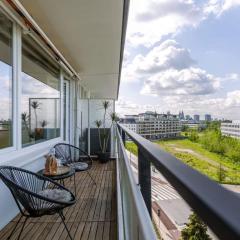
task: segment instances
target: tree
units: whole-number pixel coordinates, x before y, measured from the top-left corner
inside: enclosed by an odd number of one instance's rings
[[[199,138],[198,135],[197,131],[195,130],[191,130],[189,137],[189,139],[193,142],[197,142]]]
[[[102,104],[104,112],[103,115],[103,120],[97,120],[96,119],[95,124],[98,129],[99,140],[100,148],[101,149],[102,153],[106,153],[110,135],[110,131],[107,131],[106,125],[107,115],[107,111],[110,106],[110,102],[108,101],[103,101]],[[114,112],[113,111],[110,115],[111,123],[110,129],[112,128],[113,124],[117,122],[119,119],[116,113]],[[102,127],[103,131],[102,135],[100,129],[100,128]]]
[[[34,101],[31,103],[31,107],[34,109],[35,119],[35,128],[38,128],[38,124],[37,113],[37,109],[40,109],[40,103],[38,101]]]
[[[187,132],[189,130],[189,126],[186,125],[182,125],[181,131],[183,132]]]
[[[211,240],[210,236],[207,233],[207,227],[205,223],[194,213],[189,216],[189,222],[183,230],[182,229],[181,235],[181,239],[184,240]]]

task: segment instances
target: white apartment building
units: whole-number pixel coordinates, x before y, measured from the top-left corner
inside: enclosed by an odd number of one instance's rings
[[[221,131],[222,135],[227,136],[228,136],[240,139],[240,120],[236,120],[236,121],[229,122],[225,122],[221,123]]]
[[[127,128],[136,133],[137,133],[138,125],[135,123],[124,123],[123,126],[127,127]]]
[[[123,121],[123,125],[133,131],[148,139],[155,140],[153,139],[174,138],[180,136],[181,129],[180,122],[176,115],[169,114],[159,114],[152,112],[145,112],[147,113],[142,113],[130,119],[128,116]]]

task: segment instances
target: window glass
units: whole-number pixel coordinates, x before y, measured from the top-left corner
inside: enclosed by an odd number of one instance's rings
[[[26,146],[55,138],[60,136],[60,74],[59,67],[55,63],[35,41],[28,35],[23,35],[22,40],[22,97],[21,101],[22,119],[22,142],[23,146]]]
[[[0,149],[12,146],[12,24],[0,11],[0,97],[1,101],[0,108]]]

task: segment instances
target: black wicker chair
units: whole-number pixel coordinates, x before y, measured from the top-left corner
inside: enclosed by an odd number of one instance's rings
[[[52,215],[57,213],[60,217],[70,238],[73,239],[70,234],[65,222],[65,218],[63,214],[63,209],[72,205],[75,203],[75,196],[67,189],[61,185],[48,178],[26,170],[19,168],[8,166],[0,166],[0,177],[11,192],[20,211],[21,216],[14,227],[8,238],[9,239],[11,238],[22,218],[25,217],[25,219],[20,232],[17,239],[19,240],[23,231],[25,225],[28,219],[29,218],[33,218],[40,217],[46,215]],[[57,201],[38,194],[42,191],[47,189],[54,189],[65,190],[71,194],[71,201]]]
[[[61,160],[63,165],[67,165],[72,167],[74,168],[76,172],[86,171],[95,185],[97,184],[89,172],[90,169],[92,168],[93,162],[92,158],[84,151],[79,148],[69,144],[63,143],[59,143],[54,146],[56,159],[57,158]],[[80,163],[86,163],[87,165],[87,167],[83,169],[84,170],[78,168],[78,164]]]

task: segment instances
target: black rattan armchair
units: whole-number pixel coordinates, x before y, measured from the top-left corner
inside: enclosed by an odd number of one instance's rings
[[[20,211],[21,216],[14,227],[8,238],[9,239],[11,238],[22,218],[25,217],[25,219],[18,237],[19,240],[25,225],[28,218],[34,218],[43,216],[48,215],[59,214],[60,217],[69,235],[70,239],[73,239],[65,223],[65,218],[63,214],[63,209],[72,205],[75,203],[75,197],[69,190],[65,188],[61,185],[48,178],[26,170],[19,168],[8,166],[0,166],[0,178],[10,190]],[[47,189],[55,189],[64,190],[71,194],[71,201],[57,201],[38,194],[42,191]]]
[[[57,158],[61,160],[63,165],[67,165],[72,167],[74,168],[76,172],[85,171],[87,172],[91,179],[94,183],[96,186],[96,182],[95,181],[89,172],[89,171],[92,167],[93,163],[92,158],[84,151],[79,148],[69,144],[63,143],[59,143],[54,146],[56,159]],[[79,168],[79,163],[84,163],[86,166],[86,168],[82,169]]]

